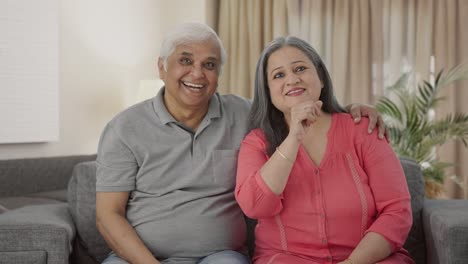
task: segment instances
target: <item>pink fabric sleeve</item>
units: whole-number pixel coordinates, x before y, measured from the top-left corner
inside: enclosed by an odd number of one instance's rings
[[[411,201],[405,176],[399,160],[389,144],[386,140],[378,140],[376,131],[369,136],[366,131],[360,135],[361,137],[361,158],[363,168],[369,178],[369,184],[373,194],[376,207],[378,213],[375,221],[368,229],[365,233],[374,232],[383,236],[390,244],[392,252],[401,248],[406,239],[412,224],[412,218]]]
[[[262,133],[258,130],[254,130],[248,134],[242,143],[240,148],[238,160],[236,185],[235,194],[236,199],[241,208],[248,217],[257,219],[260,218],[273,216],[279,213],[282,209],[282,196],[279,196],[272,192],[270,188],[265,183],[260,174],[260,170],[268,159],[266,152],[265,143]]]

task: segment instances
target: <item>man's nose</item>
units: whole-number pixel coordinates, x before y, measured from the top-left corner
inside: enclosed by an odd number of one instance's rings
[[[204,76],[204,72],[203,71],[202,66],[197,65],[193,65],[191,72],[191,73],[194,77],[199,78]]]

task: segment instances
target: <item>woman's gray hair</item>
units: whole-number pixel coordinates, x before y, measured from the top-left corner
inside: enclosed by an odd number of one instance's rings
[[[167,60],[169,56],[173,53],[178,45],[183,44],[188,44],[202,42],[207,40],[211,40],[219,49],[221,58],[220,59],[219,69],[218,74],[220,75],[222,71],[222,67],[226,60],[227,55],[222,43],[220,39],[214,30],[208,26],[204,24],[200,23],[182,23],[177,26],[166,35],[161,45],[160,54],[160,58],[163,58],[164,69],[167,70]]]
[[[334,95],[332,82],[328,71],[324,63],[319,55],[312,46],[302,39],[292,36],[276,38],[268,44],[261,54],[256,67],[254,98],[251,110],[249,114],[249,130],[260,128],[264,133],[269,144],[267,147],[267,152],[270,156],[286,137],[289,132],[283,113],[274,106],[271,99],[268,83],[267,74],[267,68],[269,57],[276,51],[283,47],[288,46],[297,48],[303,52],[309,59],[315,67],[323,86],[319,99],[323,102],[322,111],[329,113],[345,112],[345,109],[339,104]]]

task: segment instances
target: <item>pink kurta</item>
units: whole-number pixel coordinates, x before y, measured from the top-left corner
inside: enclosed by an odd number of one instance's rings
[[[259,264],[274,263],[336,263],[347,258],[367,232],[376,232],[383,236],[391,245],[393,254],[380,263],[414,263],[402,247],[412,224],[410,198],[403,170],[398,159],[386,140],[379,140],[375,131],[372,135],[367,134],[368,120],[364,118],[357,126],[348,114],[332,114],[332,123],[327,135],[328,141],[324,156],[318,167],[310,158],[305,150],[301,145],[287,184],[282,194],[278,196],[269,189],[261,177],[260,169],[269,158],[266,152],[266,140],[263,133],[258,129],[250,132],[242,142],[238,161],[237,180],[235,194],[239,204],[247,216],[259,220],[255,231],[256,243],[254,262]]]

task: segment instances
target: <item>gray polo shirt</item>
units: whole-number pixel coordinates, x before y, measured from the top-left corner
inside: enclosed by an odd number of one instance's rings
[[[234,193],[238,150],[246,131],[247,115],[250,108],[250,102],[238,96],[216,94],[211,98],[208,112],[195,133],[174,119],[167,110],[163,102],[163,88],[157,96],[124,110],[108,123],[101,136],[98,150],[96,191],[101,192],[129,191],[130,195],[127,208],[127,219],[148,247],[158,259],[174,258],[187,261],[208,255],[217,251],[229,249],[244,250],[246,230],[242,213],[235,200]]]

